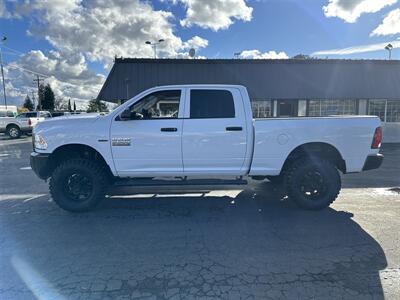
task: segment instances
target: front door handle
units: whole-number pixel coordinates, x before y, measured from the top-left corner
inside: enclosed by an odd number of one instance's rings
[[[176,132],[177,130],[177,128],[161,128],[161,131],[164,132]]]
[[[242,131],[243,129],[242,127],[238,126],[233,126],[231,127],[226,127],[226,131]]]

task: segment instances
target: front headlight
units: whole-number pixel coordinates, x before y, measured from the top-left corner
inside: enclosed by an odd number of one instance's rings
[[[37,134],[35,134],[34,137],[34,145],[35,149],[42,150],[46,150],[48,146],[46,141],[41,135]]]

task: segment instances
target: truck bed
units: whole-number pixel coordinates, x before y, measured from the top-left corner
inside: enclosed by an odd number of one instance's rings
[[[378,149],[371,149],[371,144],[375,129],[380,126],[380,121],[378,117],[372,116],[331,116],[327,117],[309,117],[287,118],[272,118],[258,119],[254,120],[254,147],[252,164],[250,170],[250,175],[279,174],[283,165],[285,160],[291,152],[301,145],[309,143],[325,143],[334,146],[340,153],[346,164],[346,172],[357,172],[361,171],[365,161],[365,156],[377,153]]]

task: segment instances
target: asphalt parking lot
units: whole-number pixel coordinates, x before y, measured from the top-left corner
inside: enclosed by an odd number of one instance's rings
[[[343,189],[337,201],[328,209],[317,212],[301,211],[268,182],[254,182],[243,188],[211,191],[207,189],[189,192],[154,189],[114,195],[96,211],[84,214],[72,214],[59,209],[49,197],[47,184],[37,178],[29,167],[30,137],[12,141],[0,135],[0,299],[253,299],[400,299],[400,145],[384,146],[385,161],[381,169],[343,177]]]

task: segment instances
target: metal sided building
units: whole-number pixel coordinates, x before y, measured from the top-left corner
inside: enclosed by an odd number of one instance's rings
[[[317,59],[295,60],[291,59],[283,60],[211,59],[151,59],[117,58],[99,94],[98,99],[117,103],[122,102],[151,87],[163,85],[178,84],[240,84],[247,87],[252,101],[253,112],[254,118],[295,117],[360,114],[376,115],[380,117],[383,123],[385,142],[400,142],[400,60],[327,60]]]

